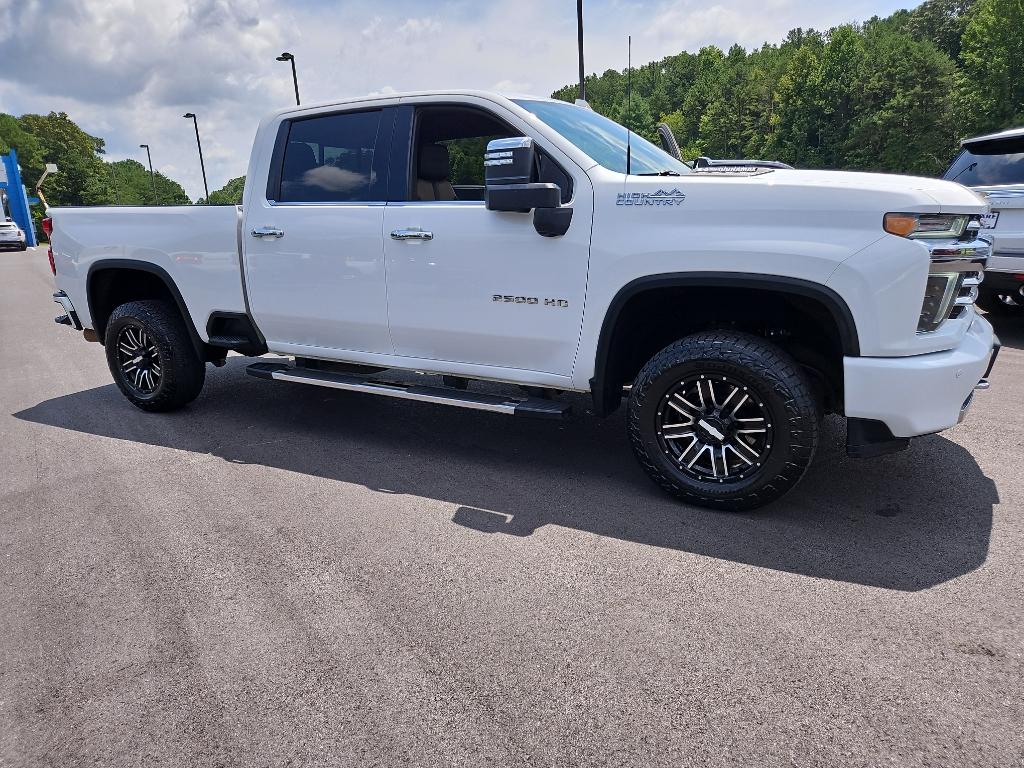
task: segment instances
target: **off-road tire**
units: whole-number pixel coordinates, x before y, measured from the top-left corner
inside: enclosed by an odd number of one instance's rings
[[[109,368],[116,384],[127,399],[140,409],[151,412],[166,412],[178,409],[193,401],[201,392],[205,379],[205,364],[196,353],[184,321],[176,307],[168,302],[157,300],[133,301],[119,306],[111,314],[106,326],[104,345]],[[119,357],[119,339],[126,328],[143,330],[156,349],[160,367],[159,381],[151,393],[140,392],[122,369],[122,361]]]
[[[769,503],[785,494],[799,481],[811,463],[818,444],[820,408],[806,374],[788,353],[759,337],[737,332],[702,332],[676,341],[651,358],[634,380],[627,408],[627,430],[635,455],[646,473],[665,491],[689,503],[720,510],[737,511],[754,509]],[[664,450],[665,438],[659,438],[659,408],[664,409],[665,398],[681,383],[696,376],[745,384],[747,393],[756,398],[771,427],[767,451],[758,466],[727,481],[702,480],[691,475]]]

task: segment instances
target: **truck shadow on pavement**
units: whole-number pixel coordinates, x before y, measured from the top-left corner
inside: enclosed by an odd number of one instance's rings
[[[904,591],[922,590],[970,572],[986,561],[997,490],[966,449],[938,435],[917,440],[908,452],[878,459],[856,461],[845,457],[841,419],[828,419],[817,459],[800,485],[782,500],[754,514],[727,514],[683,505],[666,496],[649,481],[632,458],[620,414],[603,420],[583,414],[588,399],[573,396],[577,418],[566,424],[510,418],[506,416],[253,379],[242,372],[247,361],[232,359],[224,369],[209,369],[206,390],[192,406],[174,414],[148,415],[131,407],[112,384],[51,399],[13,415],[22,420],[81,433],[216,456],[233,463],[261,465],[364,486],[375,491],[426,497],[457,505],[452,522],[483,535],[528,536],[549,525],[807,576]]]

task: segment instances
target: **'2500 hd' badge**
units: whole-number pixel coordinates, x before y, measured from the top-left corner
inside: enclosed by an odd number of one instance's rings
[[[670,192],[660,189],[656,193],[633,192],[617,193],[616,206],[679,206],[686,198],[686,194],[674,187]]]

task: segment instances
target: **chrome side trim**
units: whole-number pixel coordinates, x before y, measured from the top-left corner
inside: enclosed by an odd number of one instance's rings
[[[298,383],[310,384],[343,390],[353,391],[432,403],[450,405],[473,409],[514,415],[518,401],[509,401],[500,403],[476,401],[463,397],[453,397],[423,392],[418,392],[404,386],[380,382],[341,380],[327,376],[312,375],[308,371],[303,376],[281,371],[276,371],[271,374],[273,379]]]
[[[274,201],[266,200],[267,204],[272,207],[381,207],[387,204],[385,201],[326,201],[316,202]]]

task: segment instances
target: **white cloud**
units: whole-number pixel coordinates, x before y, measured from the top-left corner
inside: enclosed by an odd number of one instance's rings
[[[189,110],[198,114],[211,190],[243,173],[256,124],[264,113],[290,104],[294,98],[289,66],[274,59],[283,50],[294,52],[304,104],[366,94],[430,88],[465,87],[546,94],[576,78],[575,2],[571,0],[355,0],[343,4],[319,0],[0,0],[0,111],[17,113],[65,110],[89,133],[105,137],[110,158],[141,157],[138,143],[150,143],[155,167],[182,182],[193,199],[203,192],[191,123],[180,116]],[[792,26],[820,28],[892,11],[894,0],[852,0],[842,5],[799,0],[738,0],[707,5],[695,0],[586,0],[587,68],[590,73],[625,67],[626,34],[634,34],[634,64],[710,44],[755,46],[766,41],[779,41]]]

